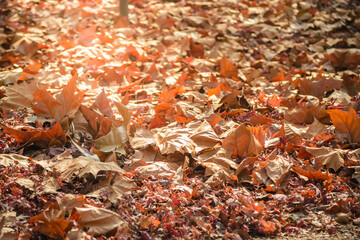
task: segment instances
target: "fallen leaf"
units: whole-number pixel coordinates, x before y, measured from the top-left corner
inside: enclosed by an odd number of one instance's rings
[[[340,151],[325,147],[317,148],[313,148],[307,147],[306,150],[308,152],[312,155],[325,166],[328,168],[331,168],[337,172],[340,167],[344,166],[344,160]]]
[[[37,83],[33,82],[28,83],[26,82],[22,82],[24,83],[15,84],[11,86],[5,87],[5,91],[6,98],[2,100],[1,106],[4,108],[9,109],[17,109],[23,107],[30,107],[34,98],[33,94],[37,91],[38,87]]]
[[[75,214],[77,214],[80,216],[79,223],[81,226],[87,228],[87,232],[96,236],[107,233],[117,228],[120,230],[124,230],[127,229],[128,225],[127,223],[121,216],[114,212],[103,208],[96,207],[89,205],[85,204],[83,208],[75,208],[76,210]]]
[[[223,140],[222,143],[223,147],[233,155],[236,156],[250,156],[257,155],[261,152],[263,148],[259,142],[254,136],[251,132],[246,126],[245,124],[241,124],[239,127],[230,130],[227,135]]]
[[[347,139],[349,143],[359,143],[360,141],[360,119],[353,108],[352,108],[347,112],[339,110],[328,110],[326,111],[330,116],[332,122],[335,127],[339,132],[343,133],[345,138]]]
[[[45,89],[37,90],[34,94],[34,100],[35,104],[33,108],[37,114],[48,114],[52,116],[55,120],[60,121],[67,115],[70,119],[74,118],[75,114],[78,110],[81,104],[81,102],[84,96],[85,92],[77,92],[76,87],[77,77],[78,79],[77,72],[71,79],[68,84],[64,87],[62,92],[54,99],[52,95],[49,94]]]
[[[28,144],[33,143],[40,146],[54,146],[52,145],[63,146],[67,141],[66,136],[59,122],[56,122],[52,128],[48,129],[41,129],[26,127],[21,127],[19,130],[11,128],[5,126],[1,126],[5,132],[15,137],[16,141],[22,144],[24,143]]]
[[[238,76],[238,69],[230,62],[224,54],[220,62],[220,74],[225,77],[230,78],[235,78],[235,80]]]

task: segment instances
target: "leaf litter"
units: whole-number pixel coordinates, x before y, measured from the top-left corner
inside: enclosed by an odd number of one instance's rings
[[[162,1],[130,0],[129,19],[118,17],[118,2],[111,0],[71,1],[35,1],[17,0],[1,2],[0,27],[0,129],[0,239],[242,239],[272,237],[284,239],[326,238],[357,239],[360,233],[356,226],[360,225],[360,171],[359,152],[360,136],[359,23],[360,9],[355,0],[296,1]]]

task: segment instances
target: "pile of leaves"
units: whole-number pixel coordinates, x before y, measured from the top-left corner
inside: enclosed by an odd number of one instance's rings
[[[15,0],[0,2],[0,211],[0,239],[9,239],[246,239],[256,236],[303,234],[319,231],[337,235],[344,224],[360,226],[360,79],[360,7],[355,0],[302,0],[226,1],[204,0],[161,1],[131,0],[129,18],[118,17],[118,1],[108,0],[42,1]]]

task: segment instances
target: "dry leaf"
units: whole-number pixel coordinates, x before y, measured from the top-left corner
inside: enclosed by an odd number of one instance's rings
[[[317,148],[312,148],[308,147],[307,146],[306,151],[313,155],[319,161],[328,168],[332,168],[337,172],[340,167],[344,166],[344,160],[340,151],[325,147]]]
[[[227,135],[223,140],[222,143],[223,147],[233,155],[236,156],[250,156],[257,155],[261,152],[263,148],[259,142],[254,136],[251,131],[247,128],[245,124],[241,124],[239,127],[230,130]]]
[[[46,146],[54,146],[52,145],[62,146],[68,141],[63,130],[59,122],[56,122],[54,126],[48,130],[31,128],[29,127],[21,127],[19,130],[11,128],[5,126],[1,126],[5,132],[15,137],[16,141],[20,143],[28,143],[26,144],[34,143],[35,145]]]
[[[339,110],[328,110],[326,111],[330,116],[332,122],[336,129],[340,132],[346,135],[343,137],[347,139],[349,143],[359,143],[360,141],[360,119],[353,108],[352,108],[347,112]]]
[[[103,208],[100,208],[85,204],[83,208],[75,208],[77,213],[80,217],[79,224],[83,227],[88,228],[87,232],[96,236],[107,233],[117,228],[121,230],[127,229],[127,223],[121,216],[114,212]]]

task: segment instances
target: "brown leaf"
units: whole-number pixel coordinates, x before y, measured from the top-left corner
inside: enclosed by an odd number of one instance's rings
[[[58,155],[52,159],[48,165],[51,169],[56,169],[56,171],[60,173],[60,175],[64,181],[71,181],[75,176],[82,177],[86,175],[86,174],[90,174],[96,177],[98,172],[101,171],[111,172],[124,173],[124,170],[119,167],[116,162],[100,162],[81,156],[77,158],[73,158],[67,151],[62,154]]]
[[[34,82],[29,83],[25,82],[24,82],[20,84],[15,84],[11,86],[5,87],[5,91],[6,91],[5,95],[7,96],[6,98],[1,100],[3,101],[1,105],[3,108],[10,109],[16,109],[22,107],[29,107],[32,103],[34,97],[33,94],[38,88],[37,84]]]
[[[342,84],[342,80],[334,78],[328,78],[322,77],[319,79],[304,79],[300,81],[300,86],[299,90],[301,94],[310,95],[317,97],[322,97],[323,93],[334,89],[340,89]]]
[[[274,184],[279,185],[283,182],[284,178],[290,173],[291,166],[292,166],[289,161],[285,158],[281,156],[277,156],[277,157],[268,161],[265,167],[266,172],[268,176],[274,183]]]
[[[189,137],[195,144],[196,145],[195,150],[197,152],[214,147],[216,144],[220,142],[220,140],[209,123],[207,121],[203,121],[199,127],[194,130],[194,131]]]
[[[107,233],[117,228],[123,230],[127,229],[127,223],[121,216],[114,212],[103,208],[100,208],[85,204],[83,208],[76,208],[76,214],[80,215],[79,224],[83,227],[88,228],[88,233],[96,236]]]
[[[358,49],[352,48],[354,49],[329,49],[327,50],[325,55],[323,56],[327,59],[330,60],[334,67],[346,67],[348,68],[352,66],[355,67],[359,65],[360,63],[360,50]]]
[[[108,99],[106,94],[104,90],[102,90],[100,94],[96,97],[95,101],[91,107],[91,109],[97,110],[101,112],[105,117],[109,117],[113,115],[113,112],[110,105],[110,100]]]
[[[258,155],[261,151],[263,148],[259,142],[254,136],[251,131],[247,128],[245,124],[241,124],[240,126],[234,129],[230,130],[226,137],[223,139],[222,143],[223,147],[233,155],[236,156],[249,156]]]
[[[325,147],[317,148],[312,148],[306,147],[306,151],[313,155],[315,158],[328,168],[333,168],[336,172],[340,167],[344,166],[344,160],[340,151]]]
[[[104,117],[105,116],[101,115],[95,111],[83,105],[81,105],[79,109],[83,115],[86,120],[88,121],[90,128],[90,134],[95,138],[101,137],[109,133],[111,130],[113,119]]]

